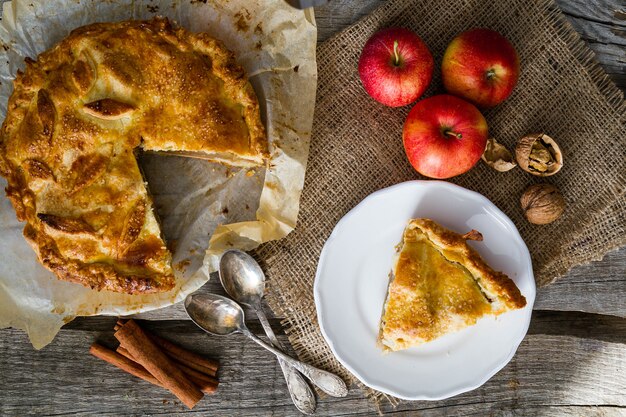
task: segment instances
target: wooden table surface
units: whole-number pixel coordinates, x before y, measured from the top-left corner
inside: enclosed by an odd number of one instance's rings
[[[33,349],[23,331],[9,329],[0,330],[0,416],[53,415],[121,416],[126,415],[208,415],[215,416],[298,415],[289,398],[280,369],[270,354],[239,336],[218,339],[206,336],[185,318],[182,308],[178,305],[140,316],[143,325],[194,350],[220,359],[221,365],[219,392],[202,400],[193,411],[189,411],[167,392],[128,375],[88,355],[89,345],[95,340],[112,343],[112,329],[115,319],[107,317],[80,318],[67,325],[50,345],[38,352]],[[471,415],[539,416],[543,415],[626,416],[626,247],[605,256],[604,260],[576,268],[553,285],[539,289],[529,332],[512,361],[481,388],[447,400],[432,402],[403,402],[396,409],[384,403],[381,410],[389,414],[426,416]],[[576,29],[596,53],[600,63],[622,89],[626,89],[626,3],[622,0],[557,0],[558,4]],[[316,10],[319,42],[368,13],[382,2],[376,0],[335,0]],[[317,416],[374,415],[377,410],[358,388],[352,387],[347,399],[323,398],[318,401]],[[287,340],[278,318],[273,318],[272,323],[284,344]],[[222,291],[216,279],[205,286],[208,291]],[[257,320],[249,319],[250,326],[257,334],[262,332]]]

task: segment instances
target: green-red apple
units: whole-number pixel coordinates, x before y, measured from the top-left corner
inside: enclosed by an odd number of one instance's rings
[[[503,36],[497,32],[489,29],[480,28],[470,30],[462,33],[453,39],[445,51],[442,63],[442,81],[447,92],[465,99],[481,107],[487,108],[495,106],[509,97],[517,83],[520,70],[519,57],[513,45]]]
[[[420,101],[412,108],[407,117],[403,131],[403,142],[406,154],[412,166],[421,174],[428,177],[440,179],[449,178],[466,172],[478,162],[485,148],[488,136],[488,127],[485,119],[478,109],[470,103],[457,97],[449,95],[437,95]]]
[[[392,27],[377,32],[366,42],[359,60],[358,68],[360,77],[364,88],[369,95],[380,103],[393,107],[403,106],[412,103],[424,93],[431,81],[434,67],[434,60],[428,48],[418,35],[407,29]]]

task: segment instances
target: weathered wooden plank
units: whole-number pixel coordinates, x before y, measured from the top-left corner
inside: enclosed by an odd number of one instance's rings
[[[609,342],[622,343],[626,343],[626,319],[612,316],[582,313],[576,312],[534,311],[532,317],[528,333],[530,335],[568,336]]]
[[[626,247],[606,255],[604,260],[581,266],[573,269],[566,275],[547,287],[538,289],[535,310],[550,310],[579,311],[602,314],[608,314],[626,317],[626,262]],[[139,318],[150,320],[186,320],[187,316],[181,303],[162,309],[140,314]],[[201,290],[225,294],[219,282],[219,278],[215,275]],[[254,312],[247,312],[247,316],[254,317]]]
[[[452,416],[467,417],[483,417],[487,416],[518,417],[565,417],[569,416],[574,417],[623,417],[625,414],[624,409],[620,407],[604,406],[558,406],[542,405],[534,406],[522,405],[512,408],[505,405],[500,407],[495,405],[487,406],[480,404],[464,404],[462,405],[448,407],[444,409],[440,408],[424,410],[415,413],[407,411],[385,411],[384,416],[398,416],[407,417],[411,416],[428,417],[448,417]],[[371,414],[364,413],[354,414],[347,413],[336,416],[371,416]]]
[[[610,23],[615,26],[626,27],[626,6],[622,0],[596,0],[592,1],[586,0],[555,0],[562,12],[568,16],[579,18],[591,23],[593,22]]]
[[[568,336],[620,343],[626,343],[626,320],[615,316],[562,311],[534,311],[528,333],[530,335],[539,335]],[[63,331],[84,331],[106,333],[111,331],[117,319],[112,317],[101,317],[79,318],[65,326]],[[141,325],[154,332],[181,334],[190,333],[198,330],[189,320],[167,320],[163,321],[143,320]],[[251,331],[265,338],[263,330],[259,322],[253,315],[246,320],[247,325]],[[281,320],[277,318],[269,318],[270,323],[276,335],[285,335],[285,331],[281,324]]]
[[[107,344],[113,344],[112,331],[64,329],[51,345],[39,352],[34,351],[22,332],[4,330],[0,339],[0,416],[50,415],[118,415],[122,412],[133,415],[173,415],[209,413],[213,415],[297,415],[287,396],[279,367],[269,354],[240,336],[225,338],[209,337],[186,322],[145,323],[158,333],[199,352],[219,358],[222,364],[218,393],[203,400],[193,412],[188,412],[168,393],[127,375],[87,354],[88,347],[95,338]],[[571,336],[532,334],[525,339],[513,361],[482,388],[444,401],[428,402],[404,402],[396,409],[383,404],[383,410],[397,413],[418,409],[421,416],[506,414],[529,415],[545,409],[555,415],[565,413],[596,413],[626,406],[626,344]],[[319,402],[318,415],[371,415],[374,411],[371,401],[364,401],[360,390],[353,387],[347,399],[324,398]],[[623,320],[614,318],[620,325],[605,324],[624,338]],[[592,317],[577,319],[588,321],[583,327],[591,324]],[[534,322],[544,321],[540,316]]]
[[[626,60],[626,8],[621,0],[597,0],[593,1],[579,0],[556,0],[557,4],[568,18],[574,27],[595,53],[598,61],[620,88],[626,88],[626,78],[624,71]],[[343,0],[335,0],[322,7],[316,8],[316,20],[318,28],[318,39],[320,43],[369,13],[384,1],[378,0],[363,0],[359,1]]]
[[[572,25],[581,36],[583,39],[598,43],[617,46],[615,48],[623,47],[626,43],[626,27],[622,26],[618,26],[610,22],[604,23],[606,22],[591,21],[583,17],[573,16],[566,14]],[[622,48],[622,56],[624,54]]]
[[[568,18],[574,28],[587,43],[594,52],[598,61],[616,84],[622,88],[626,88],[626,74],[624,74],[624,67],[626,63],[626,17],[626,6],[620,0],[603,0],[590,2],[583,0],[558,0],[557,3],[562,11]]]
[[[349,26],[372,11],[378,6],[384,2],[380,0],[362,0],[358,1],[346,0],[333,0],[323,6],[315,8],[315,15],[318,31],[318,42],[323,42],[331,36]]]
[[[174,305],[160,309],[135,315],[136,318],[150,320],[188,320],[188,317],[184,309],[183,303],[180,302]],[[222,295],[227,295],[221,285],[218,275],[215,273],[211,275],[210,280],[198,291],[216,293]],[[244,307],[246,317],[255,317],[254,311]],[[266,306],[265,311],[269,317],[274,317],[273,312]]]
[[[13,330],[0,330],[0,416],[49,415],[181,415],[186,414],[251,416],[256,415],[298,415],[289,400],[278,368],[267,352],[238,338],[218,339],[207,337],[186,321],[149,322],[145,325],[200,352],[210,353],[220,358],[225,366],[221,372],[222,384],[217,395],[206,398],[194,412],[189,413],[168,394],[122,373],[86,354],[88,346],[95,338],[111,344],[112,318],[78,319],[64,329],[51,346],[38,353],[33,350],[23,333]],[[623,319],[582,314],[536,311],[527,338],[510,364],[480,389],[445,401],[402,403],[396,410],[386,405],[382,408],[389,415],[445,416],[452,415],[483,416],[487,415],[524,416],[625,416],[625,323]],[[624,297],[626,274],[626,247],[599,262],[575,269],[557,283],[539,291],[536,308],[547,310],[580,310],[624,316]],[[622,88],[626,87],[626,61],[623,44],[613,42],[614,36],[621,36],[626,20],[626,10],[621,0],[556,0],[559,5],[595,52],[600,63]],[[323,40],[365,15],[382,2],[378,0],[335,0],[317,11],[319,38]],[[347,415],[372,416],[375,411],[371,403],[364,400],[360,391],[353,387],[347,399],[324,398],[319,404],[318,415]],[[149,318],[187,319],[180,305],[144,315]],[[219,281],[215,279],[205,287],[211,291],[220,291]],[[250,320],[250,327],[257,333],[261,331],[256,320]],[[274,328],[280,331],[279,320],[272,319]],[[285,343],[284,332],[278,337]]]
[[[623,67],[626,65],[626,48],[622,46],[618,46],[610,44],[604,44],[587,40],[587,43],[594,52],[598,61],[602,67],[616,84],[619,87],[624,91],[626,88],[626,74]]]
[[[607,254],[603,260],[574,268],[564,277],[552,284],[538,290],[535,306],[536,310],[548,310],[581,311],[626,317],[626,266],[626,247]]]
[[[63,330],[74,331],[100,332],[104,334],[111,332],[114,326],[117,321],[117,317],[98,316],[94,317],[81,317],[69,323],[63,327]],[[199,330],[190,320],[165,320],[161,321],[145,320],[136,319],[142,326],[151,331],[156,332],[183,334]],[[254,317],[247,317],[246,322],[249,329],[254,333],[261,335],[265,338],[263,329],[258,320]],[[281,320],[277,318],[269,318],[268,320],[277,335],[284,335],[285,333],[281,325]],[[581,313],[571,313],[575,315]],[[612,316],[605,316],[610,318]],[[558,312],[553,314],[559,314]]]
[[[614,27],[616,31],[626,27],[626,8],[621,0],[596,0],[592,1],[582,0],[556,0],[555,2],[566,16],[571,19],[577,19],[574,26],[581,34],[594,33],[601,37],[610,36],[606,31],[610,32],[612,28],[601,30],[595,29],[593,24],[597,23]],[[318,40],[322,42],[337,32],[343,29],[369,13],[384,2],[383,0],[362,0],[357,2],[350,0],[335,0],[315,9],[316,20],[318,28]],[[589,36],[588,38],[598,40],[595,36]]]

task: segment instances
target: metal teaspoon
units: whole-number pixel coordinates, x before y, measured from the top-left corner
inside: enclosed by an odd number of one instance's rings
[[[220,259],[219,274],[220,280],[228,295],[240,304],[244,304],[254,309],[271,343],[277,348],[284,351],[283,347],[276,337],[263,310],[261,303],[265,288],[265,276],[257,262],[248,254],[239,250],[227,250]],[[279,358],[278,360],[285,378],[292,400],[297,409],[306,414],[312,414],[316,407],[316,401],[312,390],[296,369]]]
[[[184,303],[186,311],[193,322],[207,332],[214,335],[224,336],[240,332],[295,368],[317,386],[329,395],[336,397],[343,397],[347,395],[348,391],[344,381],[334,374],[314,367],[294,359],[272,346],[266,343],[249,331],[244,322],[244,313],[242,309],[236,302],[225,297],[214,294],[192,294],[187,296]]]

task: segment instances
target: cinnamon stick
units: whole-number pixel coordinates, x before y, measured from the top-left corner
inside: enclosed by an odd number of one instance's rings
[[[137,363],[141,365],[161,383],[166,388],[179,398],[188,408],[193,408],[202,397],[203,393],[190,381],[186,378],[184,374],[172,361],[168,356],[164,354],[133,320],[129,320],[115,333],[115,337],[119,340],[121,346],[127,350]]]
[[[214,360],[205,358],[192,352],[188,351],[177,345],[167,340],[144,330],[144,331],[157,345],[163,349],[166,354],[176,361],[190,368],[212,377],[216,377],[219,366],[218,362]],[[115,327],[116,331],[130,320],[119,319]]]
[[[114,327],[115,332],[116,331],[120,329],[128,320],[126,319],[118,318],[118,319]]]
[[[179,363],[177,364],[186,375],[206,394],[210,394],[214,393],[217,389],[218,383],[217,379],[187,367],[184,365]]]
[[[116,352],[96,343],[94,343],[90,348],[89,352],[94,356],[107,362],[115,366],[124,371],[160,387],[164,386],[144,368],[140,365]]]
[[[188,377],[203,393],[208,394],[213,394],[217,389],[218,385],[218,381],[210,377],[200,373],[195,374],[191,374],[186,371],[190,368],[185,369],[181,367],[181,369]]]
[[[177,366],[195,382],[197,380],[216,385],[218,384],[218,380],[210,375],[207,375],[192,368],[190,368],[185,365],[181,363],[177,363]]]
[[[217,388],[218,384],[217,380],[211,377],[194,370],[190,368],[188,368],[181,364],[176,364],[189,378],[203,393],[207,394],[211,394],[215,392]],[[116,352],[134,362],[134,359],[128,350],[119,345]]]
[[[213,377],[217,376],[217,371],[219,365],[217,361],[205,358],[192,352],[186,350],[171,342],[156,335],[150,334],[150,338],[159,346],[163,349],[168,356],[188,367]]]

